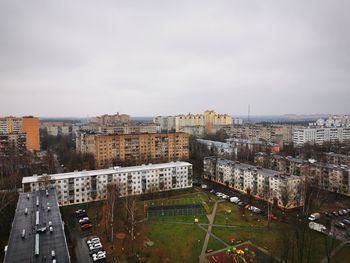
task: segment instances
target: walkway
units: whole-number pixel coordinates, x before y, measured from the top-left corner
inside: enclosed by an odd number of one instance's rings
[[[332,250],[330,257],[331,260],[346,244],[350,243],[350,241],[343,241],[343,242],[339,244],[336,248]],[[326,257],[322,259],[320,263],[326,263],[328,262],[327,255]]]
[[[219,202],[222,202],[222,200],[218,201],[215,201],[215,202],[212,213],[211,215],[207,216],[209,221],[209,225],[207,230],[202,226],[198,226],[202,229],[206,231],[206,236],[203,245],[201,253],[199,257],[199,261],[200,263],[204,263],[205,261],[206,252],[210,236],[212,235],[211,233],[216,213],[217,207]]]

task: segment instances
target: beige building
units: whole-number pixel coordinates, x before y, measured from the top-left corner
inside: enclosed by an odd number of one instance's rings
[[[213,111],[206,111],[202,114],[197,114],[177,115],[175,118],[175,129],[177,132],[182,131],[187,131],[191,132],[191,128],[195,126],[195,129],[200,130],[199,126],[200,127],[204,127],[204,132],[209,133],[213,133],[216,131],[215,127],[220,126],[220,127],[227,125],[232,125],[233,121],[232,117],[226,114],[218,114]]]
[[[132,134],[117,134],[111,135],[88,133],[81,132],[77,134],[76,143],[76,151],[84,153],[90,153],[95,156],[96,166],[100,168],[105,167],[109,167],[123,163],[138,164],[142,163],[155,162],[186,160],[189,158],[189,147],[188,134],[179,132],[180,133],[166,133]]]
[[[350,196],[350,168],[346,165],[339,165],[317,162],[314,160],[307,160],[296,158],[280,156],[281,155],[268,155],[260,153],[255,156],[255,163],[260,166],[267,167],[281,172],[287,174],[306,177],[311,185],[322,189],[328,191]]]
[[[231,125],[222,128],[230,137],[237,138],[253,140],[258,141],[263,141],[277,143],[281,145],[284,143],[291,143],[293,140],[293,130],[294,126],[290,125],[276,125],[254,124],[246,124],[242,125]]]
[[[254,166],[215,157],[208,157],[204,159],[204,178],[208,179],[234,189],[243,193],[251,195],[258,199],[262,199],[283,208],[289,209],[301,206],[304,204],[304,197],[303,184],[305,177],[299,176],[287,175],[278,171],[268,169],[264,169]]]

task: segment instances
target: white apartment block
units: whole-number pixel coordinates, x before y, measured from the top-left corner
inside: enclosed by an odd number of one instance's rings
[[[338,141],[341,143],[350,143],[350,128],[343,127],[339,128],[338,127],[332,128],[325,128],[310,127],[304,128],[294,129],[293,136],[293,143],[296,145],[302,145],[306,143],[317,144],[322,144],[325,142],[333,142]]]
[[[57,193],[58,202],[60,206],[76,204],[107,199],[107,186],[110,184],[118,187],[120,196],[138,195],[146,193],[156,192],[188,188],[192,186],[192,164],[185,162],[171,162],[169,163],[155,164],[127,167],[115,167],[108,169],[85,171],[47,175],[24,177],[22,183],[24,192],[41,190],[49,188],[55,188]]]
[[[154,123],[159,125],[160,127],[160,131],[163,132],[168,132],[175,131],[175,116],[156,116],[158,117],[154,117],[153,121]]]
[[[272,170],[258,168],[254,166],[214,157],[208,157],[204,159],[204,178],[227,186],[243,193],[252,195],[256,198],[265,200],[288,209],[300,206],[302,206],[304,202],[303,193],[303,182],[305,178],[301,176],[285,175],[280,172]]]

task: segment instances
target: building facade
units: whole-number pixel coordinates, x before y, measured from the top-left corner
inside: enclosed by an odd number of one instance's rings
[[[257,165],[277,170],[286,174],[291,174],[305,177],[310,185],[330,192],[334,192],[340,194],[350,196],[350,168],[346,165],[340,165],[325,163],[315,162],[317,161],[312,159],[308,160],[290,157],[285,157],[278,155],[267,155],[263,153],[258,153],[255,158],[255,162]]]
[[[124,114],[119,114],[119,111],[117,114],[111,115],[106,114],[99,116],[93,117],[89,119],[89,123],[95,123],[101,125],[113,125],[126,123],[130,122],[130,115]]]
[[[293,143],[297,146],[301,146],[306,143],[315,144],[322,144],[326,142],[331,142],[350,143],[350,127],[336,127],[332,128],[314,127],[308,127],[306,128],[299,128],[294,130],[293,135]]]
[[[30,191],[36,191],[49,188],[55,188],[57,193],[58,202],[60,206],[76,204],[107,199],[108,194],[107,185],[114,185],[121,196],[140,195],[140,194],[165,191],[188,188],[192,187],[192,164],[185,162],[171,162],[169,163],[155,164],[127,167],[116,167],[108,169],[76,172],[48,175],[24,177],[22,181],[23,188],[25,192]]]
[[[229,160],[213,157],[208,157],[204,159],[204,178],[219,183],[243,193],[248,194],[256,198],[264,200],[284,208],[289,209],[301,206],[304,204],[304,198],[303,183],[305,178],[302,176],[287,175],[275,170],[265,169],[250,165],[236,162]]]
[[[161,133],[162,132],[175,132],[175,116],[156,116],[158,117],[154,117],[153,121],[154,123],[159,125]]]
[[[262,141],[274,143],[278,143],[280,145],[291,143],[293,140],[293,132],[294,126],[290,125],[276,125],[254,124],[245,124],[241,125],[230,125],[222,128],[230,137],[234,138],[243,139],[247,139],[253,141]]]
[[[40,126],[38,118],[33,117],[29,116],[30,117],[23,117],[19,118],[15,117],[8,117],[0,118],[0,134],[17,134],[24,133],[26,136],[26,149],[30,151],[40,151],[40,143],[39,130]]]
[[[204,132],[211,134],[216,132],[215,126],[221,126],[220,127],[227,125],[232,125],[233,121],[232,117],[226,114],[218,114],[213,111],[206,111],[202,114],[197,114],[177,115],[175,118],[175,130],[178,132],[188,130],[186,131],[191,131],[190,127],[204,127]]]
[[[76,143],[76,151],[83,153],[92,153],[95,157],[96,167],[101,168],[110,167],[121,162],[127,162],[134,164],[153,162],[160,163],[158,162],[170,161],[187,160],[189,157],[189,138],[187,133],[169,133],[119,134],[109,135],[81,132],[77,134]]]

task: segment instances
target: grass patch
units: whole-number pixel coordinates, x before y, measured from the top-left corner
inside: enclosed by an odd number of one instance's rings
[[[200,229],[195,225],[167,224],[148,222],[146,234],[148,238],[156,244],[152,247],[148,249],[149,257],[146,262],[198,262],[198,257],[200,254],[205,236],[205,232]]]
[[[345,262],[350,259],[350,244],[346,244],[336,255],[331,259],[333,263],[341,263]]]

